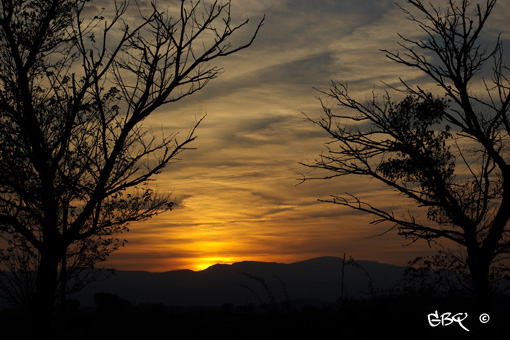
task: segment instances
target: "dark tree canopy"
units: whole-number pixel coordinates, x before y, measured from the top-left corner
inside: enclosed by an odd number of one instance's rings
[[[170,135],[155,136],[142,126],[143,121],[157,109],[199,91],[222,71],[212,63],[217,59],[235,53],[251,45],[262,23],[250,27],[248,19],[236,23],[232,17],[230,1],[177,1],[168,8],[140,8],[123,1],[96,2],[84,0],[0,0],[0,153],[0,236],[8,243],[1,256],[13,269],[17,265],[22,272],[36,270],[32,296],[26,297],[34,314],[42,318],[51,314],[58,282],[64,283],[71,275],[102,261],[124,242],[116,236],[126,230],[129,222],[145,220],[172,207],[173,203],[171,196],[154,192],[147,184],[196,138],[195,131],[199,121],[186,136]],[[244,42],[237,37],[246,30],[251,31]],[[102,4],[105,8],[94,14]]]
[[[488,44],[483,30],[496,4],[496,0],[487,0],[478,5],[466,0],[448,1],[436,6],[420,0],[407,0],[403,11],[411,21],[419,25],[423,34],[417,41],[401,35],[400,52],[384,51],[387,57],[397,63],[420,70],[436,83],[437,87],[429,90],[401,80],[401,87],[388,89],[381,97],[374,93],[370,99],[363,101],[351,97],[346,83],[333,82],[330,90],[321,93],[338,105],[332,108],[322,102],[324,115],[319,119],[308,118],[330,134],[331,140],[327,145],[327,149],[310,167],[329,170],[331,174],[327,178],[350,175],[358,175],[375,179],[414,202],[410,212],[396,212],[363,200],[354,194],[333,197],[327,201],[375,215],[374,223],[389,222],[404,236],[413,240],[441,241],[447,238],[465,250],[474,292],[481,306],[490,303],[491,289],[489,275],[491,265],[505,257],[510,249],[510,139],[510,69],[505,65],[501,39],[497,38]],[[393,97],[389,94],[393,89],[396,93]]]

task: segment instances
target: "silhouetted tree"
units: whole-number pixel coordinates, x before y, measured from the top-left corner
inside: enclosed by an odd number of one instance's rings
[[[171,208],[173,203],[170,196],[155,192],[146,184],[195,139],[195,129],[200,121],[181,139],[174,134],[158,137],[142,127],[142,121],[163,105],[175,102],[200,90],[222,71],[210,63],[216,59],[239,51],[251,45],[263,21],[241,42],[238,37],[248,26],[248,19],[237,23],[232,20],[230,2],[206,1],[178,1],[176,6],[160,11],[153,2],[150,8],[130,7],[123,1],[101,2],[106,8],[98,13],[89,0],[0,0],[0,234],[8,243],[2,255],[12,263],[26,261],[18,269],[24,272],[35,270],[35,281],[30,302],[32,314],[42,328],[52,313],[60,271],[64,273],[59,282],[67,280],[66,272],[93,267],[95,263],[102,261],[123,242],[115,236],[126,230],[128,222],[141,221]]]
[[[469,292],[470,286],[469,270],[465,261],[454,254],[441,250],[432,256],[418,257],[409,262],[408,266],[404,272],[402,281],[398,286],[404,294],[409,294],[426,299],[430,299],[436,297],[446,296],[450,298],[459,298],[463,300]]]
[[[404,100],[393,100],[387,92],[379,99],[376,94],[365,102],[350,97],[346,83],[333,82],[330,90],[321,92],[338,104],[337,108],[330,108],[322,101],[324,117],[310,120],[328,132],[332,139],[324,153],[309,166],[330,171],[331,175],[318,178],[329,178],[348,175],[357,175],[377,180],[415,203],[409,212],[400,216],[389,209],[366,202],[354,195],[334,196],[327,201],[374,215],[374,223],[390,222],[399,234],[412,240],[423,239],[429,241],[448,240],[465,249],[474,294],[480,306],[489,306],[491,298],[490,267],[509,252],[510,184],[509,136],[510,132],[509,110],[510,100],[509,70],[504,64],[502,44],[498,36],[491,47],[484,45],[482,33],[497,0],[486,0],[483,5],[473,5],[469,0],[447,1],[438,6],[419,0],[407,0],[410,10],[402,9],[409,19],[422,29],[422,37],[416,40],[401,36],[401,51],[396,53],[385,50],[386,56],[395,62],[423,72],[438,85],[433,93],[401,80],[403,86],[395,93],[405,93]],[[420,218],[420,208],[426,211],[425,218]]]

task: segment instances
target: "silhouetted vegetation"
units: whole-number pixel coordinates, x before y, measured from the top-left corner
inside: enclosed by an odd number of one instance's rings
[[[481,5],[468,0],[449,1],[439,4],[418,0],[407,0],[403,12],[421,31],[421,36],[416,38],[400,36],[400,52],[383,51],[390,60],[421,72],[437,86],[429,91],[420,84],[411,84],[402,79],[395,82],[381,97],[374,93],[366,101],[351,97],[347,83],[333,81],[329,90],[320,93],[337,105],[331,108],[321,99],[323,114],[319,119],[308,118],[331,136],[324,154],[307,166],[328,171],[327,175],[318,175],[319,180],[345,176],[359,176],[376,180],[409,200],[409,207],[392,208],[380,203],[368,202],[348,192],[344,197],[335,195],[324,201],[354,209],[374,216],[373,224],[386,223],[412,243],[421,239],[430,243],[446,241],[462,248],[463,256],[458,257],[456,264],[468,273],[473,293],[481,309],[490,309],[492,299],[493,267],[500,265],[510,251],[510,161],[508,157],[510,145],[510,70],[505,63],[502,42],[498,36],[483,36],[484,30],[496,5],[497,0],[487,0]],[[393,89],[397,100],[390,96]],[[315,179],[312,173],[307,179]]]
[[[159,9],[155,3],[131,2],[132,10],[127,1],[106,1],[102,10],[88,0],[0,0],[0,156],[0,237],[5,240],[5,249],[0,250],[1,270],[8,270],[3,286],[14,285],[7,295],[12,301],[29,306],[38,336],[49,324],[57,293],[65,306],[66,294],[95,279],[92,268],[125,243],[117,235],[126,231],[128,223],[147,219],[172,208],[174,201],[169,194],[157,193],[147,184],[196,138],[195,132],[200,120],[181,139],[175,134],[156,136],[142,126],[145,119],[163,105],[175,102],[202,89],[222,71],[213,65],[215,59],[233,54],[251,45],[263,21],[257,23],[243,41],[237,39],[247,27],[249,19],[233,22],[230,2],[179,1],[174,8]]]

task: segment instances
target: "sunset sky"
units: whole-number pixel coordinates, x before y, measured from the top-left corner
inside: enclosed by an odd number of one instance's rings
[[[178,206],[172,211],[130,226],[130,232],[123,235],[128,241],[125,247],[113,254],[103,266],[126,270],[165,271],[179,269],[201,270],[216,263],[229,263],[247,260],[289,263],[320,256],[350,256],[359,260],[370,260],[403,265],[416,256],[432,253],[425,242],[402,247],[407,242],[394,232],[378,237],[371,237],[385,231],[388,226],[369,224],[373,218],[348,209],[316,201],[334,194],[352,193],[383,208],[405,209],[407,201],[402,197],[394,195],[376,182],[354,177],[300,183],[301,175],[310,170],[298,163],[309,163],[323,151],[327,136],[304,118],[303,112],[313,117],[320,115],[319,93],[313,87],[327,91],[329,80],[347,81],[354,97],[362,98],[372,90],[383,88],[382,82],[397,84],[399,76],[414,84],[421,84],[426,88],[434,86],[418,72],[400,67],[386,58],[380,49],[397,50],[398,32],[412,38],[421,33],[404,16],[393,0],[233,0],[233,16],[240,19],[250,18],[253,25],[265,14],[265,24],[251,47],[218,62],[225,71],[201,91],[175,104],[165,106],[144,123],[156,133],[162,128],[177,132],[184,137],[196,121],[206,115],[197,131],[198,139],[191,145],[197,149],[186,151],[151,184],[157,191],[173,193]],[[500,1],[488,24],[488,35],[503,30],[503,40],[510,37],[506,22],[510,7],[510,1]],[[167,6],[177,2],[159,0],[158,4]]]

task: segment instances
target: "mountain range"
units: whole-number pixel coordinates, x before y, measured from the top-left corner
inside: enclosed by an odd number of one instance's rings
[[[359,298],[370,297],[374,294],[385,292],[395,286],[402,277],[405,268],[371,261],[349,261],[336,257],[322,257],[289,264],[247,261],[230,264],[216,264],[202,271],[180,270],[158,273],[139,271],[118,271],[106,280],[93,282],[70,297],[78,300],[82,306],[93,306],[95,293],[105,293],[114,294],[133,303],[159,303],[169,306],[191,307],[196,306],[220,306],[226,303],[237,305],[278,303],[287,301],[295,303],[318,304],[336,302],[341,296]]]

